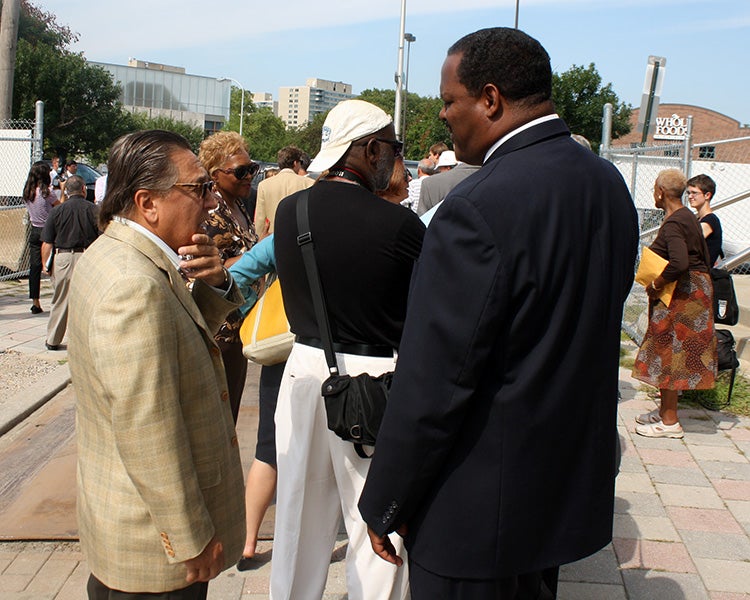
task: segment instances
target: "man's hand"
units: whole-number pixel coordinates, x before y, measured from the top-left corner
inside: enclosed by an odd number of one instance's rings
[[[212,238],[204,233],[197,233],[192,236],[193,245],[178,247],[178,253],[182,259],[180,269],[190,278],[202,280],[209,285],[220,288],[224,286],[226,280],[224,271],[218,250]]]
[[[187,568],[186,583],[191,584],[197,581],[206,582],[218,576],[224,566],[224,557],[223,546],[215,536],[197,557],[188,560],[184,562]]]
[[[394,547],[388,536],[378,536],[368,525],[368,533],[373,551],[382,559],[399,567],[403,565],[403,559],[397,555]]]

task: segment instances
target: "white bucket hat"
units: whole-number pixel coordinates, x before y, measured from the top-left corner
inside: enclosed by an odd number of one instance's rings
[[[337,163],[354,141],[381,130],[392,122],[392,118],[380,108],[370,103],[360,100],[347,100],[341,102],[332,109],[327,116],[323,125],[321,149],[310,165],[309,171],[319,173],[329,169]]]
[[[437,167],[442,167],[446,166],[453,167],[457,165],[457,161],[456,156],[454,151],[446,150],[441,153],[438,160]]]

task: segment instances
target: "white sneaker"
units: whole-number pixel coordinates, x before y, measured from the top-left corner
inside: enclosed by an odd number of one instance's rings
[[[669,438],[680,439],[684,437],[684,432],[679,422],[672,425],[666,425],[659,421],[658,423],[654,423],[642,425],[636,425],[635,429],[636,433],[642,436],[654,438]]]

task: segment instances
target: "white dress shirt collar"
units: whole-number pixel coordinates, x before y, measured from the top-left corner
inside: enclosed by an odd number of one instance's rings
[[[157,245],[174,265],[179,271],[180,259],[177,253],[173,250],[160,238],[155,234],[140,224],[134,221],[121,216],[114,216],[113,220],[128,226],[141,233]]]
[[[536,125],[559,118],[558,114],[555,113],[543,116],[528,122],[508,133],[492,145],[486,154],[483,162],[486,163],[492,154],[502,145],[514,136]]]

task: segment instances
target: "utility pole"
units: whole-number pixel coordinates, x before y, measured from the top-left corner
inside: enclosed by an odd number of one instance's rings
[[[397,71],[395,75],[396,90],[395,91],[394,126],[396,136],[403,141],[403,133],[401,124],[403,92],[403,77],[404,55],[405,20],[406,14],[406,0],[402,0],[401,7],[401,13],[399,33],[398,62]]]
[[[20,0],[2,0],[2,12],[0,16],[0,120],[6,120],[12,117],[13,86],[16,57],[17,39],[20,8]]]

